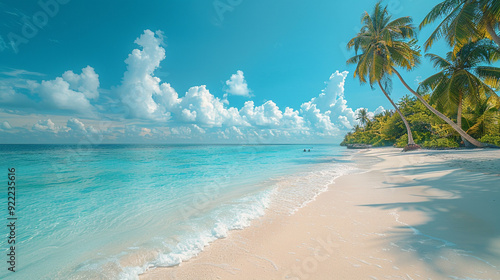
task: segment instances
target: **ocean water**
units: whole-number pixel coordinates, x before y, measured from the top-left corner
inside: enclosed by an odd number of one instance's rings
[[[15,167],[16,174],[16,273],[0,270],[0,279],[137,279],[139,274],[153,266],[174,266],[195,256],[213,241],[227,236],[228,231],[244,228],[271,208],[286,215],[290,215],[311,201],[339,176],[356,170],[350,160],[353,152],[338,146],[322,145],[309,146],[297,145],[112,145],[87,146],[66,145],[0,145],[1,164],[6,182],[7,169]],[[7,230],[5,226],[1,233],[0,246],[3,253],[3,263],[7,262]],[[4,188],[2,212],[7,225],[7,188]],[[302,152],[305,147],[312,152]]]

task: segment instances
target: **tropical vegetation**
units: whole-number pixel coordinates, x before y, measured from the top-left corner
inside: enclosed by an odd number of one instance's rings
[[[398,101],[397,105],[411,126],[415,143],[425,148],[436,149],[457,148],[465,144],[458,133],[442,120],[430,111],[415,97],[406,96]],[[402,148],[407,145],[407,139],[406,129],[403,121],[392,109],[383,113],[376,115],[368,121],[364,128],[358,126],[346,135],[341,145],[354,144],[364,144],[376,146],[394,146]],[[463,105],[463,126],[465,131],[482,142],[500,146],[500,99],[491,97],[476,103],[465,101]],[[423,98],[428,101],[432,96],[424,94]]]
[[[427,148],[453,148],[461,145],[481,147],[500,145],[499,108],[499,99],[496,92],[500,87],[500,68],[491,65],[500,58],[500,40],[496,41],[500,18],[500,1],[486,0],[445,0],[434,7],[420,24],[421,28],[443,17],[442,21],[424,44],[426,50],[438,39],[444,37],[452,49],[444,57],[429,53],[425,55],[434,65],[438,72],[425,79],[416,90],[412,89],[397,70],[399,68],[409,71],[419,66],[421,55],[411,17],[403,17],[393,20],[387,10],[380,2],[376,4],[371,14],[365,12],[362,17],[362,26],[359,33],[349,41],[347,48],[355,50],[355,56],[347,60],[347,64],[356,64],[354,75],[362,83],[377,84],[395,109],[368,121],[363,116],[363,129],[356,127],[346,135],[343,144],[371,144],[377,146],[388,145],[405,146],[405,150],[417,148],[419,144]],[[390,97],[393,73],[414,97],[405,97],[396,105]]]
[[[408,146],[415,146],[411,129],[403,114],[389,96],[392,83],[391,76],[394,71],[394,67],[403,67],[409,70],[419,63],[420,54],[415,47],[415,31],[411,24],[411,17],[403,17],[392,20],[387,11],[387,7],[383,7],[379,1],[376,5],[372,14],[365,12],[362,18],[363,25],[357,36],[351,39],[347,45],[348,49],[354,48],[356,55],[346,61],[349,64],[357,64],[353,77],[358,77],[361,83],[369,83],[371,87],[376,83],[404,122],[407,131],[408,139]]]

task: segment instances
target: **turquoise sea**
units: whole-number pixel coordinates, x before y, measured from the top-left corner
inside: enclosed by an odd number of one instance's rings
[[[67,145],[0,145],[4,183],[2,219],[7,226],[7,180],[8,168],[16,168],[16,273],[9,272],[5,267],[0,272],[1,279],[136,279],[140,273],[153,266],[174,266],[195,256],[216,239],[226,237],[230,230],[242,229],[271,209],[289,215],[312,200],[338,177],[355,169],[350,159],[353,152],[336,145],[109,145],[88,146]],[[0,246],[5,264],[8,257],[8,229],[4,226],[1,235]]]

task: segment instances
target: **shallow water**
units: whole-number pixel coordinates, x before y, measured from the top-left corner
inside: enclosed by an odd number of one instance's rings
[[[350,156],[353,152],[338,146],[319,145],[312,147],[311,152],[303,152],[303,145],[112,145],[88,146],[64,145],[0,145],[2,168],[7,175],[7,168],[16,167],[16,195],[17,225],[16,240],[17,270],[15,274],[0,271],[0,278],[9,277],[16,279],[92,278],[109,279],[134,279],[150,266],[171,266],[193,257],[212,241],[226,236],[228,230],[245,228],[254,219],[264,214],[270,203],[275,203],[283,213],[291,214],[317,196],[337,177],[351,170]],[[0,245],[3,251],[7,252],[6,238],[2,238]]]

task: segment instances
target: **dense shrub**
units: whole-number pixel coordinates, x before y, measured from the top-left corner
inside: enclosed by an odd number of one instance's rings
[[[439,138],[437,139],[433,139],[429,141],[425,141],[422,145],[424,148],[435,149],[457,148],[458,149],[459,145],[454,139],[446,138]]]
[[[486,143],[493,144],[497,146],[500,146],[500,135],[486,135],[479,139],[479,141]]]
[[[432,113],[420,102],[415,98],[403,97],[397,105],[409,123],[415,143],[423,147],[432,149],[455,148],[459,147],[460,137],[454,129]],[[392,146],[402,148],[407,145],[408,138],[406,128],[400,116],[392,111],[385,112],[387,113],[377,115],[364,126],[366,127],[357,126],[345,136],[344,140],[341,145],[352,144],[369,144],[375,146]],[[500,146],[500,134],[489,135],[479,134],[483,130],[479,130],[476,137],[481,137],[479,141]],[[488,128],[488,131],[500,131],[499,122],[490,122],[486,124],[481,124],[481,128]],[[480,118],[472,118],[467,115],[468,119],[464,118],[464,129],[474,126]],[[428,96],[423,97],[428,101]],[[492,114],[500,114],[498,113],[489,113]]]

